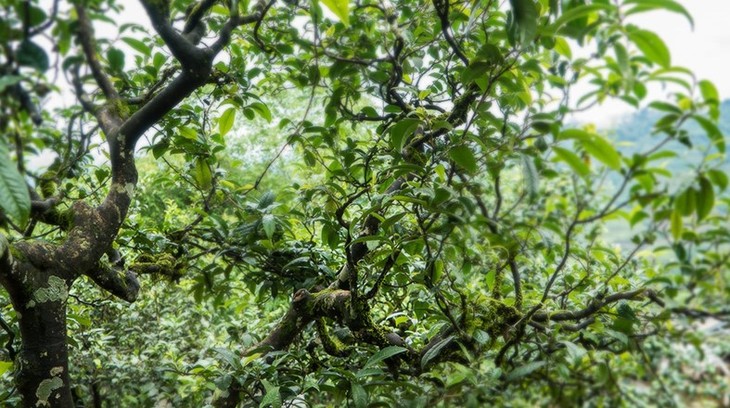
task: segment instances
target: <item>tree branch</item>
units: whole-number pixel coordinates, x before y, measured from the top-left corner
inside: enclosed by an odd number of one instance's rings
[[[532,320],[539,322],[554,321],[577,320],[585,319],[591,316],[607,305],[614,303],[621,300],[636,300],[646,296],[650,298],[656,294],[651,290],[644,288],[623,292],[615,293],[602,298],[597,298],[590,302],[588,306],[583,309],[575,311],[566,311],[554,313],[540,312],[536,313],[532,316]]]
[[[135,301],[139,293],[140,285],[135,273],[129,270],[110,265],[104,261],[100,261],[96,268],[93,268],[86,272],[86,275],[94,281],[99,286],[115,296],[121,299],[131,303]]]
[[[93,28],[89,19],[86,13],[85,7],[78,4],[75,7],[78,17],[78,37],[88,64],[91,70],[93,77],[105,96],[109,100],[115,100],[119,98],[119,95],[109,78],[104,71],[96,55],[96,45],[93,33]]]
[[[163,40],[174,56],[186,69],[193,69],[200,64],[207,65],[203,62],[209,59],[207,53],[203,50],[198,48],[189,41],[181,34],[175,30],[169,22],[169,6],[166,1],[141,0],[141,2],[151,20],[153,27]]]

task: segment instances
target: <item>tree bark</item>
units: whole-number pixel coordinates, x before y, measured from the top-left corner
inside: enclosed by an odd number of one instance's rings
[[[16,362],[19,368],[16,380],[17,387],[22,399],[24,407],[72,407],[73,403],[68,370],[68,355],[66,343],[66,309],[65,300],[41,303],[32,307],[18,308],[19,324],[21,335],[21,350]]]

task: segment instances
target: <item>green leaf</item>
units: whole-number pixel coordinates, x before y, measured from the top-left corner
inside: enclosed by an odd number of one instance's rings
[[[204,190],[209,190],[212,185],[212,174],[209,166],[206,160],[202,158],[196,159],[193,176],[198,186],[199,187]]]
[[[531,0],[509,0],[513,11],[513,21],[510,30],[517,43],[525,43],[533,40],[537,31],[538,14],[534,2]]]
[[[694,28],[694,21],[692,17],[685,7],[673,0],[628,0],[624,2],[624,6],[632,5],[636,6],[625,12],[625,16],[657,9],[664,9],[664,10],[681,14],[687,18],[692,28]]]
[[[262,225],[265,233],[268,239],[271,240],[275,231],[276,227],[276,221],[275,217],[271,214],[265,214],[262,218]]]
[[[9,361],[0,361],[0,376],[1,378],[3,374],[11,370],[13,366],[13,362]]]
[[[519,379],[528,375],[532,373],[546,365],[546,362],[542,361],[535,362],[531,362],[522,366],[516,368],[505,376],[506,381],[513,381]]]
[[[522,155],[522,159],[523,177],[525,183],[526,189],[531,200],[533,200],[537,197],[539,190],[539,176],[534,161],[532,157],[526,155]]]
[[[707,103],[718,103],[720,100],[719,93],[717,89],[714,84],[710,81],[706,80],[700,80],[699,83],[700,90],[704,100]]]
[[[20,45],[16,51],[16,59],[19,65],[31,67],[41,72],[43,72],[47,70],[49,66],[49,59],[45,51],[40,46],[29,40],[24,40]]]
[[[556,146],[552,148],[554,152],[559,159],[565,161],[579,176],[584,177],[590,174],[590,170],[583,160],[574,153],[566,149]]]
[[[688,188],[676,197],[674,205],[676,211],[678,211],[681,215],[686,216],[690,215],[695,211],[696,197],[696,192],[693,188]]]
[[[670,221],[670,228],[672,236],[675,240],[679,239],[682,233],[683,227],[683,222],[681,213],[675,209],[671,214]]]
[[[235,122],[236,109],[230,106],[220,117],[218,121],[219,128],[219,132],[221,136],[225,136],[232,128]]]
[[[30,206],[31,202],[28,190],[24,179],[10,159],[9,151],[2,140],[0,138],[0,209],[18,224],[21,226],[25,225],[30,213]]]
[[[583,147],[589,154],[605,164],[610,168],[614,170],[621,170],[621,157],[612,144],[600,136],[592,133],[577,129],[570,129],[561,133],[560,139],[574,139],[579,140]]]
[[[251,104],[248,107],[256,111],[263,118],[270,124],[272,120],[272,116],[268,106],[261,102],[255,102]]]
[[[724,172],[716,169],[712,169],[707,171],[707,176],[712,182],[714,184],[719,187],[720,190],[723,191],[728,187],[729,180],[727,174]]]
[[[468,84],[483,76],[490,69],[490,64],[484,61],[474,61],[462,72],[461,79],[463,83]]]
[[[478,165],[474,154],[469,147],[461,145],[463,146],[457,146],[450,149],[448,153],[450,158],[458,165],[463,168],[468,172],[473,174],[477,172],[478,168]]]
[[[708,137],[713,143],[721,153],[725,153],[726,149],[725,137],[720,130],[717,125],[710,120],[702,116],[696,115],[692,115],[692,119],[696,121],[703,129],[706,133]]]
[[[671,55],[666,45],[660,37],[651,31],[634,28],[628,32],[628,37],[641,51],[647,59],[658,64],[664,68],[669,68],[671,65]]]
[[[118,72],[122,72],[124,68],[125,62],[125,58],[124,53],[120,50],[116,48],[110,48],[107,52],[107,60],[112,71]]]
[[[438,356],[443,348],[452,342],[456,338],[453,335],[443,339],[436,344],[432,347],[422,356],[421,361],[421,368],[427,367],[428,363]]]
[[[135,50],[146,56],[151,56],[151,48],[144,43],[144,42],[134,38],[130,37],[123,37],[122,40]]]
[[[22,5],[19,5],[17,11],[21,21],[26,21],[26,7],[30,11],[27,15],[27,22],[30,27],[34,27],[39,25],[43,23],[47,18],[47,14],[43,9],[36,7],[36,6],[24,1]]]
[[[616,9],[615,5],[603,4],[590,4],[588,5],[583,5],[572,8],[562,14],[553,22],[549,28],[551,31],[556,32],[565,25],[572,21],[585,17],[597,11],[602,10],[612,11]]]
[[[357,408],[363,408],[367,406],[368,396],[366,391],[364,387],[360,384],[356,382],[352,382],[350,391],[354,406]]]
[[[240,358],[228,349],[220,347],[216,347],[211,350],[217,353],[220,358],[225,362],[235,369],[241,368]]]
[[[282,401],[280,393],[280,387],[274,385],[267,380],[263,379],[261,382],[265,390],[265,394],[260,403],[258,408],[267,408],[265,407],[280,408],[282,405]]]
[[[321,4],[322,3],[340,19],[345,25],[349,25],[349,0],[320,0]]]
[[[400,153],[411,135],[413,134],[421,123],[421,119],[411,118],[404,118],[390,128],[390,144],[396,152]]]
[[[703,175],[699,178],[700,190],[696,197],[696,213],[699,221],[705,218],[711,213],[714,204],[715,198],[713,186],[709,179]]]
[[[394,346],[389,346],[380,350],[371,356],[363,367],[365,369],[370,367],[386,359],[396,355],[407,351],[407,349],[402,347]]]
[[[6,87],[14,85],[18,83],[23,79],[21,76],[15,75],[2,75],[4,76],[0,76],[0,92],[4,91]]]

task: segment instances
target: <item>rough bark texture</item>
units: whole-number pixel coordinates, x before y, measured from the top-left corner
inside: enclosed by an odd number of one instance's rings
[[[150,91],[146,102],[130,116],[124,112],[124,103],[114,83],[99,60],[92,22],[83,5],[74,4],[78,21],[77,38],[86,60],[86,65],[104,102],[95,104],[101,98],[88,96],[83,82],[78,72],[73,83],[80,104],[86,113],[93,115],[106,136],[111,167],[111,182],[107,196],[98,207],[92,207],[83,201],[76,201],[66,213],[55,212],[56,200],[35,203],[33,221],[58,225],[66,234],[65,238],[53,244],[37,240],[21,240],[11,243],[0,234],[0,283],[8,292],[19,319],[23,347],[16,362],[18,368],[17,383],[24,407],[73,407],[68,368],[68,355],[66,337],[66,301],[69,289],[76,278],[86,275],[102,288],[121,299],[131,302],[137,298],[139,287],[135,272],[146,273],[151,271],[140,264],[134,271],[124,268],[111,247],[127,215],[138,179],[134,156],[136,143],[146,131],[197,89],[206,83],[212,72],[212,63],[216,55],[229,41],[232,30],[239,26],[260,21],[263,17],[259,11],[247,16],[239,16],[236,9],[218,34],[218,39],[210,47],[199,47],[171,25],[167,2],[142,1],[154,28],[181,65],[180,74],[157,92]],[[206,2],[188,22],[204,27],[203,18],[215,2]],[[39,197],[33,190],[30,196]],[[44,216],[52,211],[53,217]],[[186,27],[187,32],[196,27]]]

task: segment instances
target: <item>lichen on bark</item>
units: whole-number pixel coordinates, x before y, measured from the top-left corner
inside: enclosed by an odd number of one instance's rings
[[[66,300],[68,296],[68,287],[63,279],[56,276],[48,276],[48,286],[46,287],[40,288],[33,292],[32,299],[28,302],[27,307],[30,308],[35,307],[38,303],[53,302],[57,301],[62,302]]]

